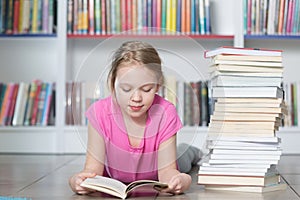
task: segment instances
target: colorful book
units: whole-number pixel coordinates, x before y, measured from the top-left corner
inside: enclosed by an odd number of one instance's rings
[[[19,88],[17,96],[15,109],[13,118],[12,123],[13,126],[19,126],[23,125],[25,113],[26,103],[28,97],[29,85],[28,83],[22,82],[20,83],[19,84]]]

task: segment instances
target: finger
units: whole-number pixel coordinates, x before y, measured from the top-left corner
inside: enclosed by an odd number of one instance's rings
[[[82,172],[78,174],[79,177],[83,179],[95,177],[96,175],[96,173],[92,172]]]

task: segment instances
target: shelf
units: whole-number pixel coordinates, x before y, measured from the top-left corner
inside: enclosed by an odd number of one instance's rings
[[[96,39],[101,38],[99,39],[104,39],[112,37],[124,38],[128,37],[143,38],[149,38],[168,39],[172,39],[176,38],[177,39],[184,38],[188,37],[196,39],[202,39],[221,40],[233,40],[235,36],[231,35],[216,35],[212,34],[208,35],[173,35],[153,34],[146,35],[132,34],[117,34],[111,35],[113,34],[107,35],[90,35],[72,34],[68,34],[67,37],[69,39]]]
[[[3,126],[1,127],[0,128],[0,134],[6,132],[6,133],[11,132],[46,132],[52,132],[56,130],[56,127],[54,126]]]
[[[25,39],[30,38],[53,38],[57,37],[57,34],[0,34],[0,38],[27,38]]]
[[[256,41],[256,39],[267,40],[300,40],[300,35],[256,35],[250,34],[252,35],[244,35],[244,39],[247,40],[255,39]]]

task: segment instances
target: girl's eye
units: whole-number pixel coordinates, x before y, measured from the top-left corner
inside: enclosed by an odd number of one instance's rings
[[[149,92],[153,89],[152,88],[148,88],[150,89],[146,88],[142,90],[145,92]]]
[[[125,88],[123,88],[121,89],[125,92],[130,92],[131,89]]]

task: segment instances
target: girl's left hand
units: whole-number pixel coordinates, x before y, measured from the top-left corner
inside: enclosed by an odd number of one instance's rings
[[[192,180],[191,176],[187,174],[183,173],[179,173],[179,174],[174,175],[168,183],[168,188],[161,190],[161,192],[163,192],[175,194],[180,194],[187,190],[190,187]]]

